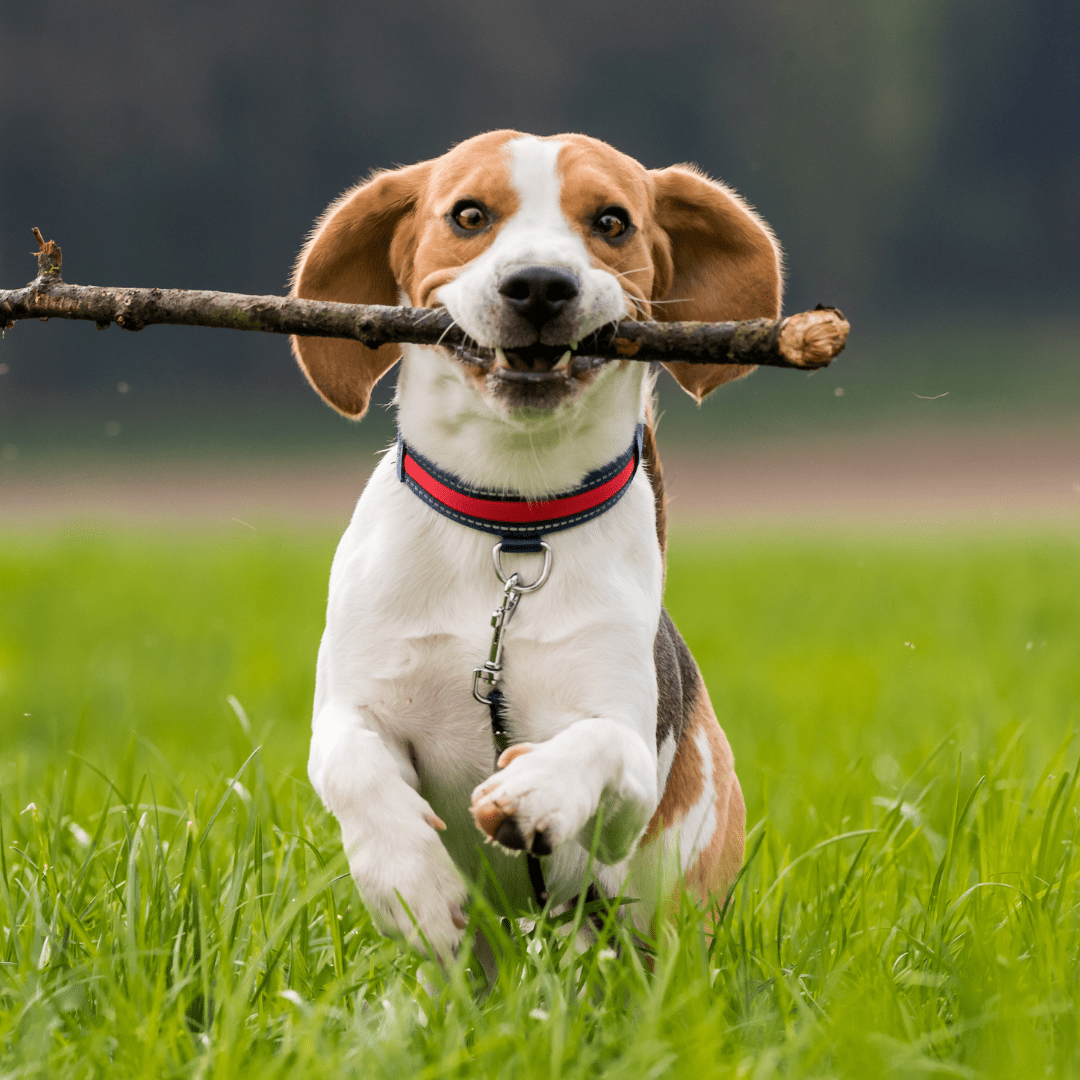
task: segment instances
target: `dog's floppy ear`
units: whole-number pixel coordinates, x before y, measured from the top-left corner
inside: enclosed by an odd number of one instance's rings
[[[668,301],[653,308],[653,317],[661,321],[699,320],[718,321],[779,317],[782,286],[780,249],[769,227],[734,191],[705,177],[693,167],[684,165],[651,172],[655,185],[655,223],[660,227],[654,241],[655,284],[653,299]],[[718,386],[751,372],[752,365],[703,365],[673,362],[664,365],[686,391],[699,401]]]
[[[400,288],[393,263],[407,258],[412,245],[408,241],[408,224],[431,167],[427,162],[407,168],[381,173],[345,193],[329,207],[316,226],[297,263],[292,282],[292,295],[302,298],[361,304],[398,305]],[[400,357],[400,346],[392,344],[372,350],[353,340],[292,336],[293,352],[312,385],[329,404],[346,415],[359,419],[366,411],[373,386]]]

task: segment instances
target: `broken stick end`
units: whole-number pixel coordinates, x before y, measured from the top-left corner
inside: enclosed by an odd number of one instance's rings
[[[59,281],[62,262],[62,254],[60,246],[51,240],[45,241],[38,227],[31,229],[39,247],[37,254],[39,278],[49,278],[55,281]]]
[[[813,311],[800,313],[792,316],[785,321],[780,331],[778,344],[780,353],[795,366],[811,370],[827,366],[844,348],[851,327],[840,311],[833,308],[820,307]]]

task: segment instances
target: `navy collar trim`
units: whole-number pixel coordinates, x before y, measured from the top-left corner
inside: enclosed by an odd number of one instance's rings
[[[578,487],[541,500],[530,500],[518,494],[491,491],[469,485],[410,448],[399,434],[397,445],[397,472],[400,481],[437,512],[463,525],[502,537],[504,551],[540,551],[540,541],[544,535],[574,527],[600,516],[621,499],[636,474],[642,457],[643,425],[638,424],[631,447],[615,460],[587,475]]]

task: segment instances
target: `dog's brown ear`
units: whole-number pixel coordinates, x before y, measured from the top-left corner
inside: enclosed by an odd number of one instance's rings
[[[404,235],[431,166],[427,162],[404,169],[381,173],[345,193],[329,207],[316,226],[297,263],[290,292],[296,297],[360,304],[398,305],[400,288],[391,253],[407,256],[410,247]],[[373,386],[400,357],[400,347],[394,343],[374,350],[349,340],[292,336],[293,352],[312,385],[329,404],[346,415],[359,419],[366,411]]]
[[[659,229],[654,241],[655,283],[654,300],[667,301],[653,307],[653,317],[661,321],[699,320],[718,321],[779,317],[782,287],[781,251],[769,227],[734,191],[707,178],[689,165],[653,171],[656,198],[655,219]],[[719,385],[750,373],[752,365],[703,365],[673,362],[664,365],[686,391],[699,401]]]

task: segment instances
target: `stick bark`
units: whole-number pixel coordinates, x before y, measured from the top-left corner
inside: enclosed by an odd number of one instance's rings
[[[62,249],[53,241],[45,241],[36,227],[38,276],[23,289],[0,291],[0,328],[9,329],[19,320],[59,318],[94,321],[101,330],[113,323],[133,332],[155,323],[351,339],[373,348],[396,342],[453,347],[466,344],[466,336],[445,310],[346,304],[269,295],[251,295],[198,290],[99,287],[68,284],[61,279]],[[844,347],[850,326],[840,311],[820,306],[816,309],[777,320],[759,319],[736,322],[622,322],[605,326],[578,344],[577,353],[606,358],[709,364],[748,364],[812,370],[826,366]]]

